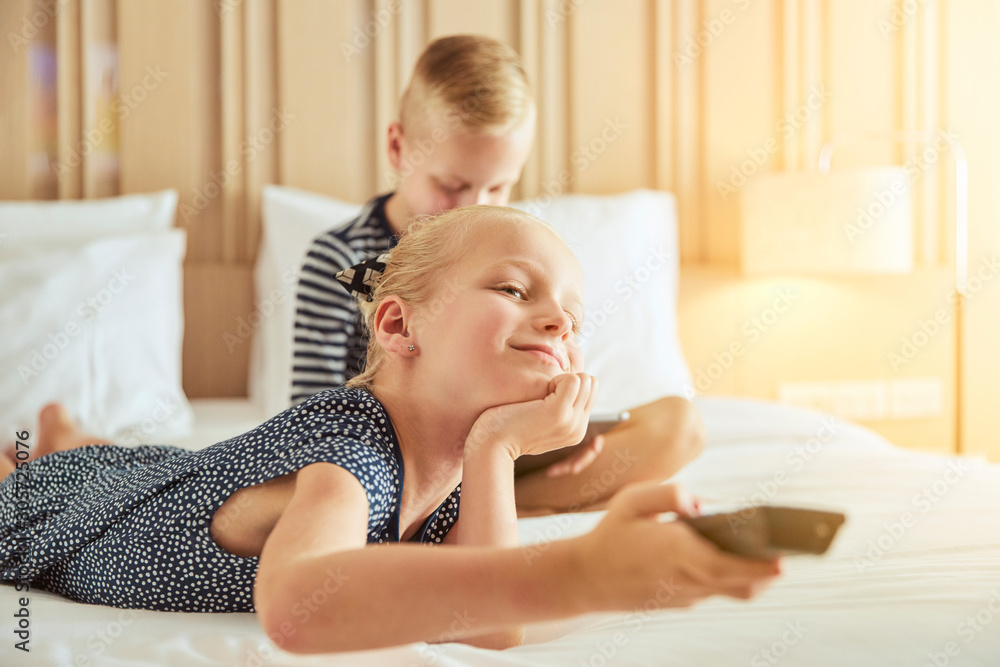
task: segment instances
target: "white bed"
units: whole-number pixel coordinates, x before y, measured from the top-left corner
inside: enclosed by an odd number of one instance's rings
[[[751,603],[714,598],[692,609],[598,615],[530,626],[524,647],[493,653],[457,644],[413,644],[387,650],[336,656],[298,657],[276,651],[251,614],[205,615],[122,610],[78,604],[44,592],[31,591],[25,606],[12,586],[0,586],[1,665],[92,665],[558,665],[601,667],[605,665],[933,665],[1000,665],[1000,591],[1000,465],[921,454],[897,448],[870,431],[823,415],[776,404],[738,399],[696,397],[709,434],[705,453],[676,477],[705,501],[704,512],[746,508],[763,503],[842,510],[849,517],[827,556],[789,558],[780,582]],[[180,312],[179,252],[147,238],[170,233],[172,193],[93,205],[89,256],[115,270],[118,255],[101,245],[124,236],[173,264],[172,272],[133,270],[150,281],[133,283],[135,304],[156,305],[157,313],[136,312],[117,300],[95,322],[83,321],[64,351],[54,358],[62,370],[42,373],[36,384],[0,384],[0,409],[16,407],[0,420],[15,425],[64,388],[76,368],[75,387],[111,387],[103,394],[72,392],[63,397],[91,432],[123,433],[129,441],[171,442],[194,450],[246,431],[287,404],[294,275],[309,240],[357,207],[285,188],[271,188],[264,193],[265,235],[256,275],[258,293],[279,305],[255,334],[251,400],[199,400],[189,407],[180,390],[179,326],[167,336],[139,336],[153,350],[132,349],[136,360],[161,359],[140,369],[93,358],[91,337],[115,354],[123,344],[109,334],[125,326],[156,326],[158,317]],[[614,197],[567,197],[521,204],[558,227],[585,269],[587,371],[601,378],[600,413],[629,407],[666,394],[689,394],[691,378],[676,338],[677,234],[675,206],[669,194],[640,192]],[[63,287],[77,283],[57,261],[68,250],[65,224],[80,226],[81,214],[39,204],[47,219],[30,230],[52,229],[51,238],[17,237],[26,213],[20,205],[0,210],[0,232],[9,229],[3,252],[19,253],[7,262],[0,252],[0,270],[19,276],[12,309],[26,289],[47,290],[57,277]],[[600,520],[600,512],[520,520],[521,542],[532,545],[581,533]],[[3,364],[31,363],[36,348],[54,328],[48,319],[25,320],[30,310],[22,307],[20,352],[11,348]],[[15,650],[14,615],[27,608],[31,653]],[[632,272],[640,287],[624,295],[616,290],[616,281]],[[116,397],[133,397],[126,412],[102,413]],[[157,393],[142,394],[152,373],[160,378]],[[119,209],[115,231],[105,205]],[[50,314],[62,328],[66,310]],[[63,294],[70,304],[88,295]],[[108,377],[87,375],[95,367]]]
[[[921,454],[897,448],[864,428],[800,409],[743,399],[699,398],[695,401],[706,422],[708,441],[705,453],[675,478],[706,500],[706,510],[738,509],[760,501],[843,510],[849,518],[826,556],[786,558],[786,573],[769,591],[750,603],[714,598],[691,609],[598,615],[529,626],[525,646],[496,653],[456,644],[413,644],[387,650],[332,656],[299,657],[275,650],[250,614],[204,615],[121,610],[77,604],[43,592],[30,593],[31,654],[23,657],[13,650],[9,631],[0,659],[3,664],[84,665],[644,665],[993,665],[1000,664],[1000,465]],[[254,423],[260,412],[247,401],[194,401],[196,432],[189,445],[202,444],[237,432]],[[589,513],[520,520],[521,541],[528,545],[587,531],[602,515]],[[8,621],[17,604],[14,589],[0,588],[0,607]]]

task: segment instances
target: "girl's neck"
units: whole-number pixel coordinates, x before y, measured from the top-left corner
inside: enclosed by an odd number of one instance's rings
[[[414,393],[385,383],[378,383],[372,392],[388,413],[397,436],[403,460],[404,473],[403,504],[411,506],[429,503],[435,507],[449,494],[461,480],[464,445],[476,417],[463,418],[455,413],[453,408],[423,397],[417,400]]]

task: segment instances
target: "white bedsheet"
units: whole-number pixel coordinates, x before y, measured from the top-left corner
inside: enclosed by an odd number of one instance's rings
[[[15,636],[5,629],[0,664],[89,665],[577,665],[838,665],[1000,665],[1000,465],[928,455],[898,449],[866,429],[803,410],[748,400],[705,398],[697,400],[709,430],[707,451],[676,478],[704,499],[706,511],[743,508],[761,502],[838,509],[849,517],[827,556],[786,558],[784,576],[762,596],[749,603],[717,598],[687,610],[647,611],[594,615],[528,627],[526,645],[503,652],[490,652],[456,644],[413,644],[392,649],[334,656],[295,657],[273,649],[251,614],[211,615],[127,611],[76,604],[47,593],[30,592],[31,654],[14,651]],[[185,444],[193,448],[235,435],[261,420],[249,403],[196,404],[197,434]],[[535,543],[585,532],[601,518],[600,512],[520,520],[522,543]],[[0,608],[6,628],[19,605],[13,588],[0,588]]]

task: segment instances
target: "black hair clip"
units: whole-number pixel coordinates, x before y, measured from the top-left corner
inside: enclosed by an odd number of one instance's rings
[[[336,273],[335,277],[347,291],[357,298],[364,298],[368,301],[372,301],[372,295],[377,284],[381,277],[390,258],[390,253],[384,253],[375,257],[367,259],[353,266]]]

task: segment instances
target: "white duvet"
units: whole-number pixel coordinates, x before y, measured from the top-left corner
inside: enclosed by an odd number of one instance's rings
[[[675,478],[703,498],[704,512],[745,508],[762,503],[806,506],[843,511],[849,518],[826,556],[787,558],[784,577],[752,603],[715,598],[687,610],[652,611],[642,608],[619,614],[603,614],[529,626],[525,646],[498,653],[455,644],[412,644],[393,649],[340,655],[300,657],[280,652],[269,643],[251,614],[213,615],[127,611],[72,603],[50,594],[32,591],[27,607],[30,618],[30,654],[14,649],[13,615],[21,609],[18,593],[8,586],[0,587],[0,611],[4,620],[1,665],[370,665],[555,665],[601,667],[607,665],[789,666],[1000,665],[1000,466],[979,461],[927,455],[897,448],[866,429],[816,413],[746,399],[697,399],[708,429],[708,445],[704,454]],[[522,543],[538,543],[585,532],[601,518],[599,512],[520,520]],[[235,423],[212,425],[212,434],[232,435]]]

